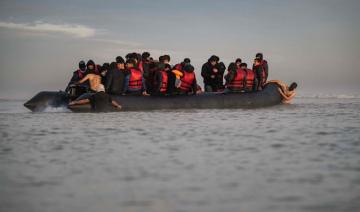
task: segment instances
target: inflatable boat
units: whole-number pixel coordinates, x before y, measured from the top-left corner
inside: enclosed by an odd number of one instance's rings
[[[270,83],[261,91],[249,93],[204,93],[196,95],[180,96],[111,96],[113,100],[117,101],[122,107],[121,111],[139,111],[162,110],[189,109],[216,109],[239,108],[253,108],[266,107],[281,104],[282,102],[282,97],[278,90],[278,86],[274,83]],[[62,91],[55,92],[51,91],[42,91],[24,104],[24,106],[34,112],[40,112],[49,107],[66,107],[74,112],[91,112],[91,107],[89,104],[85,105],[78,105],[68,106],[69,101],[70,101],[66,93]],[[77,100],[88,98],[90,94],[84,94],[77,98]]]

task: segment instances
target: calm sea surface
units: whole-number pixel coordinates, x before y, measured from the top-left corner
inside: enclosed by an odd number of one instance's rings
[[[13,212],[71,211],[82,212],[142,211],[147,212],[164,211],[175,212],[248,212],[271,211],[275,212],[306,211],[336,212],[343,211],[360,211],[360,98],[297,98],[293,104],[253,110],[204,110],[106,113],[98,114],[84,113],[74,114],[62,109],[50,109],[43,113],[31,113],[21,106],[24,101],[0,101],[0,211]]]

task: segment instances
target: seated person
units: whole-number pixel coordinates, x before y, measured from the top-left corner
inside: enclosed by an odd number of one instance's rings
[[[121,56],[117,56],[116,58],[116,62],[111,63],[109,71],[107,72],[105,85],[106,89],[105,89],[107,93],[115,95],[121,95],[125,93],[125,80],[129,73],[127,69],[126,71],[125,65],[125,61]]]
[[[125,80],[125,90],[124,90],[127,94],[134,95],[148,95],[146,91],[145,78],[144,80],[143,74],[136,66],[136,61],[133,59],[129,59],[126,63],[126,67],[129,73],[126,77]]]
[[[96,92],[96,90],[101,83],[101,79],[100,75],[94,74],[95,73],[91,73],[87,74],[84,78],[80,80],[77,84],[81,84],[87,81],[89,81],[90,85],[90,91],[92,92]]]
[[[166,95],[169,86],[168,85],[169,81],[168,80],[168,74],[166,70],[165,69],[165,64],[160,62],[160,63],[157,64],[157,70],[156,68],[155,74],[153,86],[153,93],[151,94],[158,95]]]
[[[286,86],[288,85],[279,80],[269,80],[265,85],[269,83],[275,83],[279,86],[278,90],[283,98],[282,102],[286,104],[290,104],[292,99],[294,98],[296,94],[295,90],[297,87],[297,83],[293,82],[290,86]]]
[[[177,94],[184,95],[192,94],[193,95],[197,94],[198,88],[198,87],[194,70],[194,68],[191,64],[184,66],[183,70],[180,75],[180,82],[174,86],[177,88]],[[179,70],[175,70],[173,71],[177,71]]]
[[[241,63],[238,67],[236,63],[231,63],[229,66],[227,75],[225,76],[226,84],[226,88],[225,92],[247,92],[256,91],[256,81],[255,74],[252,70],[247,68],[247,64],[245,63]]]
[[[105,92],[104,85],[100,84],[97,89],[95,94],[91,95],[88,99],[85,99],[73,101],[69,103],[69,106],[75,105],[79,105],[90,104],[91,106],[91,110],[94,112],[107,112],[112,111],[114,107],[119,110],[122,108],[116,101],[112,100],[110,95],[106,94]]]

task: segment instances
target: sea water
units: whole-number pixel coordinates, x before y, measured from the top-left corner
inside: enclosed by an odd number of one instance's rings
[[[64,109],[50,108],[43,113],[32,113],[23,108],[22,101],[0,100],[0,211],[12,212],[73,211],[81,212],[118,211],[230,212],[237,211],[251,212],[268,211],[280,212],[299,211],[322,211],[327,212],[360,211],[360,98],[340,97],[338,98],[297,98],[292,105],[282,105],[261,109],[185,110],[144,112],[90,113],[72,113]]]

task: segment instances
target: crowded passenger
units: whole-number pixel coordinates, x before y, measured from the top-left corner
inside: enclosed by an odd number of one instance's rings
[[[263,59],[263,54],[261,53],[257,53],[256,56],[255,61],[254,59],[253,69],[256,75],[256,77],[258,81],[258,85],[257,90],[261,90],[263,89],[268,77],[268,65],[267,61]]]
[[[247,68],[247,64],[245,63],[240,63],[239,67],[238,65],[238,59],[235,63],[231,63],[229,66],[227,75],[225,77],[226,83],[225,88],[226,86],[225,92],[251,92],[256,90],[256,86],[257,84],[255,76],[255,74],[252,70]]]
[[[194,70],[194,68],[192,65],[188,64],[184,66],[182,70],[182,75],[180,76],[180,80],[178,84],[174,86],[177,88],[177,94],[184,95],[192,94],[193,95],[197,94],[198,88],[198,87]]]
[[[125,90],[126,94],[131,95],[148,95],[146,91],[145,78],[144,80],[143,74],[139,68],[137,66],[136,60],[134,59],[129,59],[126,63],[126,68],[129,72],[129,73],[125,79]]]
[[[120,56],[116,57],[116,62],[111,63],[110,68],[106,76],[105,89],[107,93],[115,95],[121,95],[125,93],[125,88],[124,90],[125,84],[125,80],[126,76],[130,73],[125,68],[125,63],[124,59]]]
[[[223,76],[226,68],[224,64],[224,63],[218,61],[220,60],[218,56],[213,55],[209,58],[207,63],[203,64],[201,74],[204,80],[204,84],[205,92],[216,92],[220,91],[224,88],[223,83]]]

